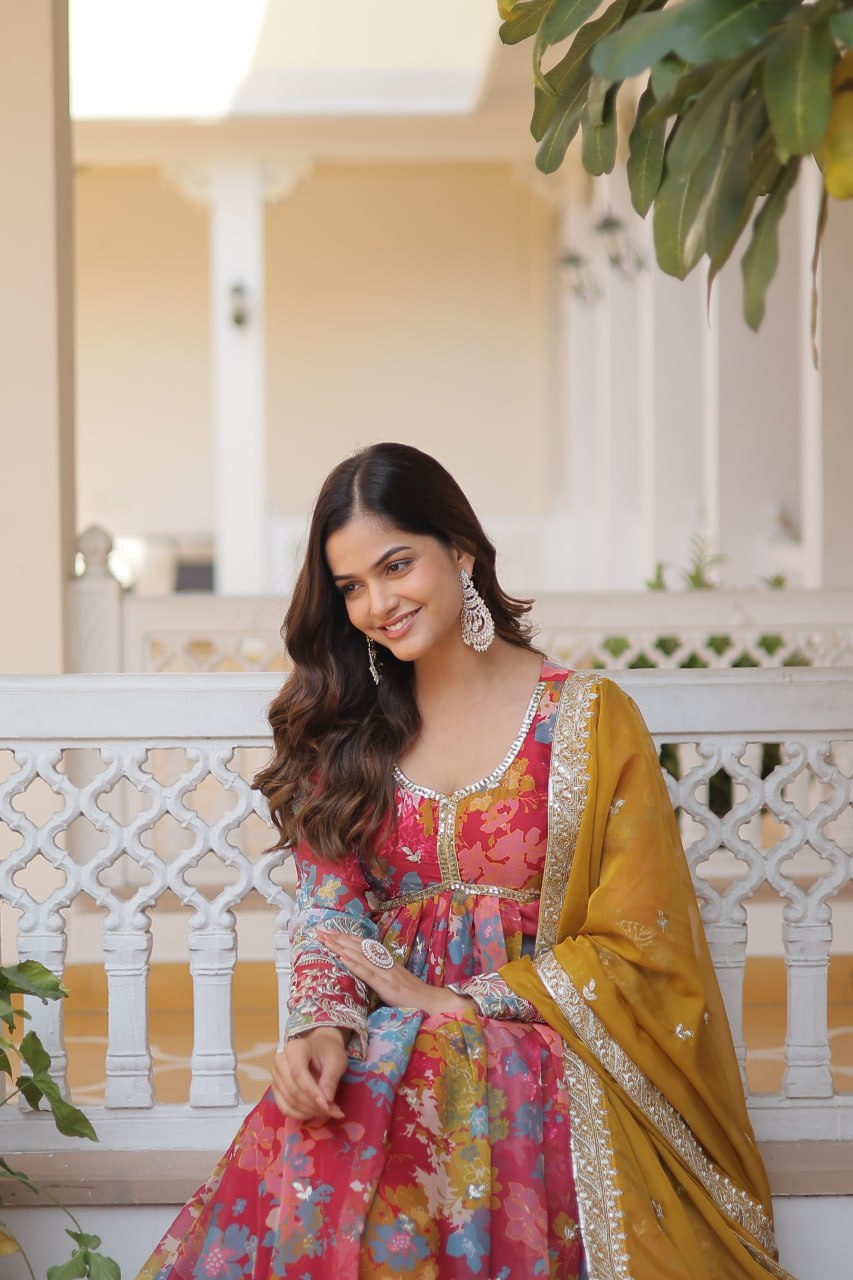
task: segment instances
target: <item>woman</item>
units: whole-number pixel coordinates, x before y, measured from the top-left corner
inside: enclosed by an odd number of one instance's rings
[[[776,1261],[768,1185],[750,1125],[725,1015],[657,756],[635,705],[609,680],[556,667],[532,647],[523,619],[528,606],[505,595],[495,577],[495,553],[460,488],[437,462],[407,445],[377,444],[342,463],[327,478],[314,511],[306,556],[284,627],[293,670],[270,710],[276,754],[255,781],[266,797],[283,846],[293,845],[299,881],[289,1019],[269,1092],[140,1275],[165,1280],[218,1276],[292,1280],[320,1278],[551,1280],[730,1280],[787,1275]]]

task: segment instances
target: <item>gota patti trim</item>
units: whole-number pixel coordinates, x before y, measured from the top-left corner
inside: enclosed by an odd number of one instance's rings
[[[579,1056],[565,1046],[563,1056],[570,1111],[572,1160],[584,1250],[590,1280],[631,1280],[624,1223],[604,1091],[597,1076]]]
[[[536,956],[554,945],[581,821],[587,803],[589,779],[589,733],[593,703],[597,699],[600,677],[596,674],[578,672],[570,674],[565,681],[558,708],[552,743],[548,801],[548,832],[538,928],[535,949]]]
[[[761,1205],[718,1169],[706,1153],[680,1114],[645,1076],[610,1034],[597,1016],[582,999],[570,977],[551,952],[535,959],[534,963],[542,982],[582,1042],[669,1144],[723,1212],[747,1232],[770,1254],[775,1254],[775,1241],[772,1226]]]
[[[437,842],[437,855],[443,883],[461,883],[456,848],[456,829],[458,805],[466,796],[495,787],[516,758],[538,710],[547,681],[540,680],[533,691],[519,730],[513,742],[500,764],[487,775],[479,780],[449,794],[440,792],[413,782],[398,766],[394,766],[394,776],[397,783],[411,792],[439,803]]]
[[[517,890],[499,885],[470,883],[459,880],[443,880],[442,882],[390,899],[381,901],[376,908],[378,915],[406,905],[427,901],[444,892],[455,892],[460,891],[473,896],[483,895],[503,898],[520,903],[531,903],[537,901],[540,896],[539,890]]]

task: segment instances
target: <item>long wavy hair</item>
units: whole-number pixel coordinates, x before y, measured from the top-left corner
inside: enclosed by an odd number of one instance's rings
[[[493,616],[497,636],[518,647],[533,649],[526,617],[531,602],[509,598],[498,584],[495,569],[496,552],[459,485],[436,460],[412,446],[382,442],[360,451],[335,467],[322,486],[312,515],[305,557],[281,631],[293,667],[268,712],[275,746],[272,760],[256,776],[252,785],[265,795],[279,837],[276,849],[303,842],[328,861],[342,860],[354,851],[368,861],[393,821],[393,766],[418,735],[421,721],[414,694],[414,667],[381,647],[381,681],[377,687],[369,675],[365,636],[349,622],[343,595],[335,585],[326,558],[327,539],[356,516],[369,515],[407,533],[430,536],[449,549],[456,548],[474,555],[473,581]]]

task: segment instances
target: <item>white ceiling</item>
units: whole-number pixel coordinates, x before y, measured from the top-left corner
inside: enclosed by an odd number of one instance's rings
[[[289,0],[70,0],[71,88],[72,115],[78,121],[223,121],[227,119],[350,116],[464,115],[477,109],[499,46],[497,0]]]

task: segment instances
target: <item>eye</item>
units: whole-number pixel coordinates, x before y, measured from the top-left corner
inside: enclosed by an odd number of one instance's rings
[[[407,559],[392,561],[386,567],[388,573],[398,573],[411,565],[412,561]]]
[[[355,582],[351,582],[340,585],[338,589],[343,596],[350,595],[358,588],[359,584]]]

